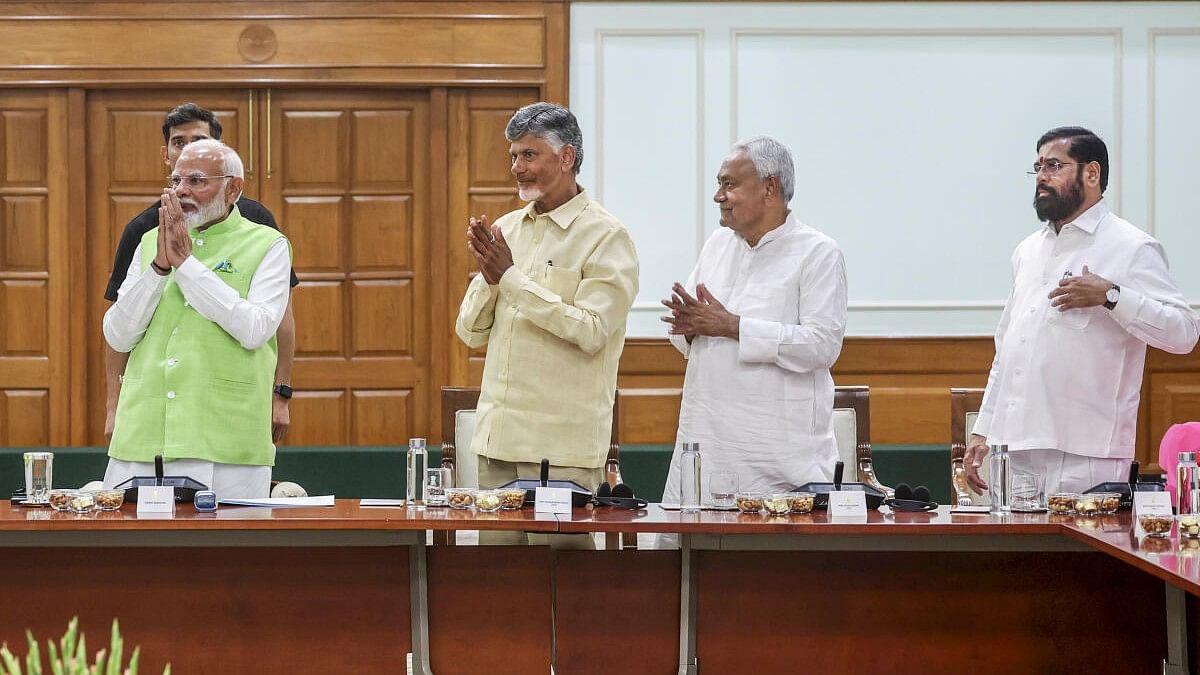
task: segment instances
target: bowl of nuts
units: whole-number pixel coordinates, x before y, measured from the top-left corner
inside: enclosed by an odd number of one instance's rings
[[[500,490],[501,509],[506,510],[520,510],[524,505],[526,494],[526,490],[522,488],[508,488]]]
[[[735,501],[739,510],[744,513],[758,513],[763,510],[764,504],[763,494],[758,493],[740,492],[736,494]]]
[[[61,489],[54,489],[49,491],[48,496],[48,501],[52,509],[56,511],[65,511],[70,509],[69,503],[73,490]]]
[[[471,508],[474,503],[473,490],[468,488],[446,488],[447,504],[454,509],[464,510]]]
[[[804,514],[809,513],[813,510],[815,502],[815,493],[803,492],[788,493],[790,504],[791,512],[795,514]]]
[[[763,502],[763,506],[769,515],[787,515],[791,510],[791,502],[789,496],[783,493],[771,494],[764,497]]]
[[[1120,502],[1121,498],[1120,494],[1113,492],[1101,492],[1093,494],[1100,502],[1100,514],[1115,514],[1120,507]]]
[[[1172,515],[1146,514],[1138,517],[1139,524],[1146,534],[1151,537],[1168,537],[1170,532],[1173,519]]]
[[[124,490],[116,489],[110,489],[108,490],[100,490],[93,493],[96,508],[101,511],[115,511],[120,509],[123,505],[125,494]]]
[[[474,491],[473,496],[476,509],[481,512],[495,512],[501,509],[501,495],[499,490],[491,489],[480,489]]]
[[[1076,501],[1079,499],[1080,495],[1076,493],[1064,492],[1050,494],[1047,500],[1047,505],[1050,512],[1062,514],[1070,513],[1074,512]]]
[[[1200,514],[1181,514],[1176,516],[1179,527],[1179,531],[1180,537],[1193,539],[1200,538]]]

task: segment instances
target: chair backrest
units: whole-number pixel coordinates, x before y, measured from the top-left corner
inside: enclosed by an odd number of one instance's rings
[[[850,481],[861,480],[856,474],[859,461],[864,452],[870,454],[870,421],[869,386],[837,386],[835,390],[832,424],[839,458],[845,465],[845,480]]]
[[[453,485],[457,487],[478,487],[478,473],[477,456],[470,449],[475,426],[475,410],[478,404],[479,387],[442,387],[442,450],[443,466],[453,467]],[[606,465],[618,462],[619,456],[619,406],[614,405],[609,451]]]
[[[962,462],[969,439],[977,419],[984,391],[983,389],[951,388],[951,481],[957,497],[966,494],[974,505],[987,505],[991,503],[989,494],[978,495],[968,488],[964,491],[965,486],[955,481],[956,468]],[[980,477],[986,482],[990,481],[989,462],[984,462],[979,471]]]

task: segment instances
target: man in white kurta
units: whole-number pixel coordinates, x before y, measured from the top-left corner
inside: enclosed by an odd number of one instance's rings
[[[771,138],[759,137],[737,144],[721,166],[714,200],[721,209],[721,228],[710,236],[686,285],[676,284],[668,301],[671,342],[688,358],[675,452],[663,494],[664,504],[680,501],[679,442],[699,442],[702,456],[702,496],[707,500],[708,477],[715,472],[735,472],[741,491],[784,491],[806,482],[831,480],[837,453],[832,427],[834,383],[829,369],[840,353],[847,315],[847,287],[844,260],[838,245],[830,238],[796,219],[788,207],[794,185],[792,159],[786,147]]]
[[[1009,445],[1014,470],[1044,475],[1046,491],[1083,491],[1103,481],[1124,481],[1134,452],[1138,409],[1147,344],[1172,353],[1190,353],[1200,334],[1200,321],[1171,277],[1161,243],[1112,212],[1102,196],[1107,184],[1108,158],[1105,143],[1085,128],[1067,127],[1047,131],[1037,142],[1034,207],[1046,225],[1022,241],[1012,256],[1013,284],[995,337],[996,353],[979,415],[964,458],[969,482],[977,491],[989,487],[977,474],[991,444]]]

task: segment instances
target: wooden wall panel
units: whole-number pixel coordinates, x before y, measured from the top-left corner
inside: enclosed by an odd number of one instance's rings
[[[429,185],[428,91],[381,90],[269,90],[265,118],[263,201],[269,207],[280,204],[285,231],[296,231],[296,241],[322,250],[297,256],[294,267],[302,282],[295,294],[297,346],[293,385],[299,389],[341,390],[342,409],[336,418],[307,402],[293,405],[293,427],[287,440],[294,444],[351,444],[363,439],[399,439],[428,434],[433,416],[429,411],[431,334],[430,326]],[[398,400],[411,408],[404,414],[383,415],[376,407]],[[364,390],[404,391],[404,397],[358,396]],[[301,412],[318,417],[295,425]],[[359,426],[368,421],[380,426],[366,431]]]
[[[71,282],[77,272],[69,263],[70,243],[79,239],[67,237],[66,207],[68,202],[67,173],[59,157],[65,152],[67,130],[65,120],[66,98],[63,91],[0,91],[0,446],[13,446],[64,443],[68,440],[71,402],[69,356]]]

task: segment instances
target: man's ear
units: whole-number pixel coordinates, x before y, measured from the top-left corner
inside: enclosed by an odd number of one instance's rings
[[[568,172],[573,171],[576,158],[576,151],[574,147],[566,144],[560,152],[559,158],[563,169]]]
[[[1099,187],[1101,170],[1099,162],[1093,161],[1087,164],[1084,168],[1085,172],[1085,180],[1087,184]]]
[[[163,162],[169,169],[173,169],[173,168],[169,160],[168,149],[166,145],[160,147],[160,149]]]
[[[226,187],[225,198],[226,205],[232,205],[236,203],[242,193],[244,185],[244,179],[240,177],[234,177],[229,179]]]

